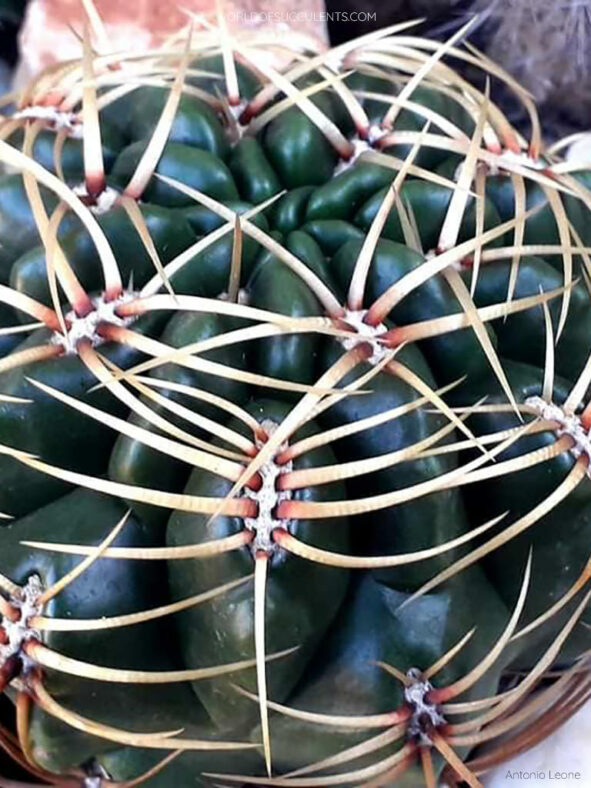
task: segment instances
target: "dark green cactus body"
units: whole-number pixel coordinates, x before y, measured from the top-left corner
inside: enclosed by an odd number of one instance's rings
[[[487,575],[507,603],[517,591],[521,582],[521,574],[517,567],[525,561],[529,550],[533,549],[532,568],[532,591],[526,603],[524,621],[533,621],[559,600],[579,577],[588,560],[590,483],[586,480],[563,502],[530,529],[489,555],[484,561]],[[574,458],[567,452],[545,463],[543,474],[535,467],[515,472],[513,484],[507,485],[500,479],[474,485],[466,491],[469,511],[480,511],[486,519],[509,511],[514,519],[524,516],[540,503],[562,483],[574,464]],[[504,362],[512,389],[519,402],[542,394],[541,371],[527,364]],[[523,639],[531,647],[516,660],[518,665],[527,664],[538,656],[542,647],[547,648],[574,609],[572,603],[562,613]],[[516,427],[520,423],[514,413],[491,413],[474,416],[474,426],[483,434]],[[552,444],[556,438],[550,430],[526,437],[519,444],[500,455],[499,460],[504,461]],[[477,399],[485,390],[491,403],[504,401],[504,397],[497,384],[488,376],[471,385],[467,394]],[[579,623],[562,654],[563,661],[572,659],[586,639],[584,621],[590,617],[588,612]],[[558,377],[554,387],[554,402],[561,403],[566,398],[571,384]],[[553,583],[546,582],[550,573]]]
[[[68,182],[75,185],[82,181],[84,176],[83,143],[82,138],[75,136],[67,136],[62,149],[60,160],[63,173]],[[48,130],[42,130],[37,136],[33,145],[32,157],[50,172],[56,173],[54,148],[56,140],[56,134]],[[117,156],[124,145],[124,139],[117,129],[107,122],[103,122],[101,129],[102,154],[106,172],[110,170]],[[24,141],[23,131],[19,130],[12,134],[8,139],[11,145],[21,148]]]
[[[117,247],[120,257],[120,269],[123,280],[127,283],[131,281],[134,287],[140,287],[156,274],[156,269],[126,211],[121,207],[115,207],[104,214],[98,216],[98,222],[110,243]],[[154,205],[145,204],[141,206],[142,215],[162,263],[166,264],[195,242],[195,238],[188,224],[179,213]],[[62,247],[78,279],[85,288],[92,291],[99,290],[102,284],[101,278],[100,259],[93,242],[87,231],[81,227],[64,236]],[[47,280],[45,250],[43,246],[37,246],[27,252],[13,264],[11,271],[10,284],[15,289],[51,307],[51,298]]]
[[[110,430],[106,431],[102,425],[72,413],[67,407],[36,389],[31,380],[38,382],[121,415],[126,411],[103,390],[88,396],[88,391],[95,382],[95,377],[83,364],[77,355],[65,355],[57,359],[51,359],[5,372],[0,375],[3,394],[22,400],[17,402],[0,402],[0,431],[2,444],[44,457],[46,461],[60,465],[64,463],[83,472],[96,473],[104,472],[116,434]],[[3,454],[0,458],[3,483],[0,495],[0,510],[18,515],[30,512],[64,494],[68,488],[63,482],[32,469],[24,468],[13,457]],[[138,362],[142,356],[129,347],[116,344],[102,348],[105,355],[121,369]],[[41,329],[18,346],[20,350],[45,343],[48,338],[48,331]],[[162,322],[159,315],[141,319],[146,329],[152,329]],[[29,410],[27,399],[35,398],[35,406]],[[141,333],[142,325],[137,323],[137,328]],[[93,448],[88,451],[83,448],[89,445]],[[72,463],[74,455],[78,459]]]
[[[73,568],[79,560],[74,556],[57,557],[49,553],[42,554],[20,544],[21,540],[45,540],[48,531],[59,529],[66,539],[98,544],[102,539],[104,525],[114,527],[125,514],[125,506],[115,499],[83,490],[78,490],[10,525],[3,532],[7,563],[11,576],[22,583],[37,575],[46,588]],[[156,568],[149,579],[141,570],[141,565],[105,559],[56,598],[46,611],[55,618],[93,618],[130,613],[141,607],[155,607],[165,599],[166,577]],[[123,706],[127,708],[127,724],[132,724],[139,716],[156,729],[176,724],[184,695],[182,686],[156,688],[155,694],[145,692],[141,687],[131,688],[133,700],[128,704],[130,686],[118,684],[98,687],[92,682],[52,672],[48,686],[60,699],[87,714],[108,713],[102,718],[116,724]],[[100,651],[104,666],[120,664],[122,659],[130,669],[156,668],[167,669],[177,667],[169,656],[158,648],[159,638],[174,638],[167,620],[111,631],[51,633],[44,640],[48,646],[75,659],[90,660]],[[77,733],[40,712],[32,722],[38,756],[45,767],[55,770],[70,768],[105,748],[105,742]],[[156,543],[152,529],[131,517],[116,544],[120,546],[143,545],[147,547]],[[100,595],[92,591],[98,582],[101,587]],[[199,720],[198,706],[193,718]]]
[[[370,714],[390,711],[401,703],[401,688],[377,663],[385,663],[404,670],[408,664],[430,664],[463,636],[477,612],[467,601],[467,589],[477,590],[479,600],[487,605],[490,615],[470,655],[464,655],[464,664],[448,668],[439,678],[443,685],[471,667],[500,633],[506,616],[505,609],[485,577],[479,572],[472,572],[463,580],[458,580],[438,592],[418,600],[401,610],[396,610],[409,596],[366,577],[354,585],[342,614],[329,633],[322,653],[311,666],[309,682],[293,697],[293,707],[338,714]],[[367,738],[367,733],[351,732],[335,727],[322,727],[284,717],[276,720],[275,757],[283,770],[291,770],[330,756]],[[491,690],[502,669],[500,664],[496,671],[471,692],[474,697]],[[421,785],[420,774],[414,770],[400,780],[401,785]],[[376,759],[367,757],[348,765],[347,770],[369,766]],[[380,752],[380,758],[386,758],[399,748],[400,744],[390,745]],[[460,617],[456,601],[462,598]]]
[[[268,666],[269,692],[280,701],[286,698],[295,685],[334,617],[344,596],[348,579],[347,573],[328,567],[306,564],[279,551],[270,557],[270,571],[265,601],[268,626],[267,647],[273,653],[297,646],[295,653]],[[250,584],[229,592],[228,598],[198,607],[178,618],[178,630],[186,661],[205,665],[236,661],[254,656],[254,619],[253,590]],[[198,567],[190,561],[170,566],[170,580],[174,593],[184,596],[206,590],[214,583],[224,582],[252,573],[252,553],[246,548]],[[231,677],[193,686],[216,725],[223,731],[256,719],[257,710],[252,701],[240,696],[233,687]],[[207,518],[178,512],[169,520],[166,543],[174,546],[222,538],[242,530],[243,524],[239,518],[219,517],[211,524]],[[293,532],[297,537],[326,549],[346,551],[349,545],[349,531],[346,520],[333,518],[320,524],[303,520],[294,523]],[[184,492],[195,495],[224,495],[230,487],[206,472],[194,471]],[[275,401],[254,399],[249,405],[250,412],[261,422],[269,421],[279,423],[288,411],[288,407]],[[334,486],[304,490],[296,495],[307,500],[337,500],[344,490]],[[329,448],[308,454],[295,466],[304,468],[329,463],[334,459]],[[256,692],[256,682],[251,674],[240,683],[247,689]],[[312,434],[311,424],[301,435]]]
[[[160,159],[155,173],[185,182],[189,186],[221,201],[238,199],[238,193],[230,172],[221,160],[212,152],[199,148],[195,148],[175,142],[168,142]],[[111,178],[114,184],[121,187],[127,183],[133,174],[147,146],[147,140],[141,140],[130,145],[122,151],[113,168]],[[151,202],[170,207],[184,206],[192,203],[192,199],[163,182],[153,178],[148,185],[143,196]]]
[[[40,240],[35,219],[26,195],[22,178],[19,174],[4,175],[0,181],[0,229],[2,233],[2,266],[0,276],[0,282],[7,283],[10,276],[10,265],[23,253],[37,244]],[[55,197],[42,188],[42,193],[47,210],[53,210],[56,205]],[[67,228],[72,228],[72,224],[77,224],[77,219],[70,215],[62,221],[61,232],[67,232]]]
[[[161,487],[172,492],[181,492],[187,480],[188,472],[181,462],[174,462],[168,457],[138,441],[125,436],[120,436],[111,455],[109,474],[116,481],[145,487],[157,479]],[[162,334],[162,340],[173,347],[181,347],[213,337],[237,327],[237,321],[223,316],[202,314],[187,314],[173,317]],[[249,388],[238,382],[182,368],[172,363],[155,368],[150,374],[153,377],[185,386],[190,386],[230,400],[238,405],[247,402]],[[208,419],[220,418],[219,408],[206,402],[193,400],[186,395],[164,390],[163,394]],[[205,354],[206,359],[238,369],[246,369],[243,349],[239,346],[230,347]],[[170,513],[157,507],[135,505],[144,522],[164,525]],[[134,421],[149,426],[141,417],[134,416]],[[206,431],[197,429],[197,434],[206,437]]]
[[[169,141],[208,151],[221,158],[226,158],[228,151],[228,143],[214,111],[206,104],[195,97],[182,95],[168,139]],[[122,130],[125,135],[130,141],[135,142],[150,138],[153,132],[167,97],[167,91],[162,88],[143,87],[131,94],[127,102],[128,112],[122,112],[125,125]],[[116,102],[113,107],[121,113],[122,109]]]

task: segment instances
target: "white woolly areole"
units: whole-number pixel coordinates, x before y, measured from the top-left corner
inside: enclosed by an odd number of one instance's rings
[[[21,658],[23,666],[22,672],[25,673],[32,667],[32,663],[23,652],[23,645],[30,639],[41,639],[39,632],[29,627],[29,618],[41,614],[41,606],[38,601],[43,589],[40,578],[36,575],[32,575],[19,593],[11,597],[9,601],[12,607],[20,611],[20,618],[14,622],[7,618],[0,616],[0,625],[4,630],[8,639],[8,643],[4,645],[0,644],[0,664],[4,664],[12,656],[17,655]],[[19,682],[17,678],[15,685]]]
[[[377,124],[371,124],[368,130],[368,134],[367,138],[370,145],[374,146],[378,141],[389,133],[389,131]]]
[[[357,161],[362,154],[373,149],[376,142],[388,132],[375,124],[369,127],[367,139],[363,139],[358,136],[352,137],[350,141],[353,145],[353,153],[349,158],[340,160],[334,171],[334,176],[351,168]]]
[[[372,355],[366,360],[373,365],[380,363],[387,355],[390,350],[379,342],[379,337],[387,332],[386,326],[382,323],[375,326],[369,324],[363,321],[368,310],[346,310],[342,320],[351,326],[357,333],[350,337],[338,338],[345,350],[352,350],[360,344],[369,344],[372,349]]]
[[[568,435],[575,443],[569,452],[576,458],[584,454],[591,460],[591,437],[590,432],[584,428],[578,415],[566,413],[563,408],[551,402],[547,402],[539,396],[534,396],[526,399],[524,404],[533,409],[542,419],[557,422],[560,426],[555,431],[558,436]],[[587,476],[591,477],[591,466],[587,471]]]
[[[353,146],[353,154],[347,159],[341,159],[335,168],[334,175],[338,175],[348,170],[355,165],[359,157],[364,153],[372,149],[368,141],[355,136],[350,140]]]
[[[95,198],[93,203],[86,206],[95,214],[100,215],[105,213],[112,209],[120,196],[120,192],[113,188],[107,185],[99,195]],[[89,197],[86,185],[82,183],[73,187],[73,192],[80,198],[87,198]]]
[[[426,697],[433,688],[432,684],[424,678],[420,670],[411,667],[406,674],[410,681],[404,690],[405,701],[412,707],[412,715],[409,722],[408,731],[408,736],[423,745],[430,746],[432,742],[426,729],[425,722],[429,725],[436,728],[446,723],[445,719],[437,705],[429,702]]]
[[[66,130],[69,136],[76,139],[81,139],[83,135],[82,123],[74,113],[61,111],[52,106],[39,106],[35,105],[23,109],[13,114],[13,119],[18,119],[43,120],[55,130]]]
[[[97,332],[98,324],[107,323],[125,328],[136,320],[136,316],[122,318],[116,314],[116,310],[119,306],[131,302],[139,295],[134,292],[123,292],[118,298],[107,302],[102,295],[91,299],[94,309],[84,317],[79,317],[73,312],[68,313],[65,317],[70,327],[66,335],[57,331],[52,334],[50,342],[63,348],[66,354],[76,354],[77,346],[81,340],[88,339],[94,348],[102,344],[106,341]]]
[[[293,465],[292,461],[280,465],[271,459],[260,468],[259,473],[262,479],[262,484],[258,492],[249,488],[245,488],[244,495],[258,503],[258,514],[256,518],[244,518],[245,527],[254,533],[254,538],[250,548],[255,555],[259,550],[271,555],[278,547],[272,537],[273,531],[278,528],[285,528],[287,521],[274,518],[273,513],[281,501],[291,499],[292,495],[291,491],[276,490],[276,481],[279,476],[292,470]],[[268,435],[272,435],[278,426],[274,421],[267,419],[262,422],[262,427]],[[286,448],[288,444],[284,444],[279,448],[280,452]],[[263,447],[263,443],[257,440],[257,447]]]

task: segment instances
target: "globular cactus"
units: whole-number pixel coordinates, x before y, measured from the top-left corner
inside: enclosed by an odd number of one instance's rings
[[[60,64],[37,78],[3,120],[0,159],[13,171],[0,179],[1,305],[0,416],[0,685],[16,709],[2,721],[0,744],[22,771],[0,779],[0,786],[22,786],[26,771],[46,784],[63,786],[332,785],[434,786],[440,776],[476,786],[485,769],[541,740],[584,702],[591,689],[588,660],[591,531],[590,438],[590,177],[544,147],[533,100],[497,66],[461,42],[464,29],[444,45],[420,38],[407,24],[319,53],[289,50],[289,42],[234,39],[221,27],[191,28],[146,54],[94,54],[85,30],[80,61]],[[531,115],[532,138],[523,140],[488,97],[490,79],[506,81]],[[451,67],[458,58],[482,69],[482,90],[464,81]],[[284,67],[270,66],[279,49]]]

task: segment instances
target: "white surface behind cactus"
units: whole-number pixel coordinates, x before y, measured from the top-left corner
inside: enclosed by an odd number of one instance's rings
[[[486,788],[591,788],[591,701],[549,738],[531,750],[515,758],[486,775],[482,781]],[[578,773],[580,777],[564,777],[562,773]]]

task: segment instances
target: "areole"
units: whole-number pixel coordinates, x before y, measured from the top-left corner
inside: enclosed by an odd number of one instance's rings
[[[264,464],[258,471],[262,481],[259,489],[245,488],[244,493],[247,497],[255,501],[258,506],[258,512],[256,518],[244,517],[244,523],[246,528],[253,532],[254,538],[250,545],[254,555],[260,551],[270,555],[279,548],[273,537],[273,533],[277,529],[287,530],[287,521],[276,518],[276,510],[280,502],[291,499],[292,495],[291,491],[277,489],[277,478],[282,474],[290,472],[293,467],[293,463],[289,461],[280,465],[274,458]],[[271,436],[278,426],[276,422],[268,419],[262,422],[261,426],[267,436]],[[258,448],[262,446],[261,437],[256,437],[256,443]],[[284,451],[287,447],[287,443],[280,446],[278,452]]]

